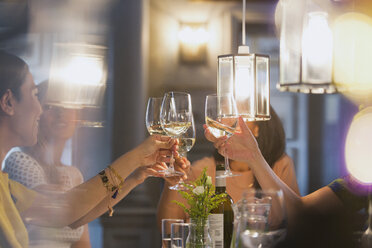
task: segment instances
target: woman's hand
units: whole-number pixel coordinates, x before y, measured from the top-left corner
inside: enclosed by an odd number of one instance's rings
[[[166,164],[164,163],[157,163],[157,164],[150,166],[145,166],[137,168],[133,173],[128,176],[128,179],[131,179],[130,178],[136,181],[137,184],[141,184],[142,183],[149,177],[163,177],[164,175],[165,174],[158,171],[166,170],[167,168]]]
[[[230,158],[237,161],[242,161],[246,162],[251,165],[256,164],[257,160],[263,158],[260,151],[256,140],[249,128],[245,123],[242,117],[239,117],[238,123],[240,128],[240,132],[236,132],[229,138],[225,136],[219,138],[215,138],[208,128],[204,125],[205,131],[205,135],[208,140],[214,143],[214,145],[218,150],[221,155],[226,156],[226,155]]]
[[[177,140],[167,136],[153,135],[148,138],[134,150],[137,155],[141,157],[141,162],[140,166],[149,166],[153,165],[157,163],[168,162],[170,161],[170,156],[173,151],[177,150]]]
[[[178,155],[178,153],[174,155],[175,160],[174,165],[175,170],[176,170],[183,173],[184,175],[182,177],[183,180],[187,180],[187,174],[189,173],[191,164],[189,160],[185,157],[182,157]]]

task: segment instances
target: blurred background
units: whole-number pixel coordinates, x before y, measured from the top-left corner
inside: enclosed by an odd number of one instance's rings
[[[148,96],[161,96],[169,90],[189,92],[192,97],[194,115],[197,126],[197,141],[189,156],[189,160],[193,161],[212,154],[214,148],[203,137],[204,109],[205,95],[216,92],[217,55],[235,53],[241,39],[241,24],[244,20],[247,26],[246,41],[255,53],[270,54],[271,103],[284,124],[287,140],[287,153],[293,158],[301,194],[305,195],[327,184],[346,173],[344,158],[344,145],[347,131],[353,116],[358,109],[341,95],[310,95],[278,92],[275,87],[279,79],[279,43],[274,17],[277,0],[247,0],[247,19],[242,20],[240,0],[81,0],[22,0],[12,1],[2,0],[0,4],[0,48],[21,56],[29,65],[37,84],[51,77],[58,44],[79,44],[104,48],[103,67],[93,69],[104,75],[105,90],[103,102],[92,115],[98,116],[104,127],[81,126],[66,146],[63,157],[65,163],[77,166],[87,180],[95,175],[117,157],[136,146],[148,135],[145,126],[145,110]],[[156,209],[163,183],[161,179],[151,178],[130,193],[116,208],[113,219],[105,215],[89,224],[92,247],[160,247],[160,235],[156,225]],[[80,69],[80,73],[91,74],[92,67]],[[70,76],[74,77],[75,71],[70,71]]]

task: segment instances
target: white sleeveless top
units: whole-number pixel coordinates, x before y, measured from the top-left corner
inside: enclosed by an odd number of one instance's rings
[[[83,183],[83,177],[80,171],[76,167],[70,166],[51,166],[46,168],[41,166],[35,159],[26,153],[17,151],[10,154],[5,162],[4,172],[9,173],[9,178],[19,182],[27,187],[32,189],[40,185],[47,184],[58,184],[61,188],[61,192],[66,191],[82,183]],[[83,232],[83,226],[73,230],[70,227],[56,228],[43,227],[34,225],[26,225],[29,235],[29,248],[42,248],[46,247],[61,248],[65,248],[69,247],[74,243],[80,240]]]

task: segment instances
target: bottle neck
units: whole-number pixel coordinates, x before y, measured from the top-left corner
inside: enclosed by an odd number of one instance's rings
[[[218,176],[220,176],[224,174],[224,170],[216,170],[216,176],[215,181],[216,193],[222,193],[226,192],[226,178],[218,178]]]
[[[226,192],[226,186],[221,187],[217,187],[217,185],[215,191],[217,194],[224,193]]]

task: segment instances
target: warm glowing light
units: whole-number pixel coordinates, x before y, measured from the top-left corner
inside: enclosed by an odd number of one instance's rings
[[[179,40],[183,43],[188,44],[199,45],[208,42],[209,38],[208,32],[207,31],[204,26],[195,25],[189,24],[191,25],[184,25],[184,26],[179,32]]]
[[[354,118],[347,135],[345,149],[345,156],[347,168],[351,175],[361,182],[364,183],[372,183],[372,148],[371,144],[372,138],[372,107],[368,107],[357,114]]]
[[[76,56],[71,58],[71,60],[67,63],[65,67],[59,70],[59,77],[62,82],[69,84],[94,85],[102,84],[103,74],[103,60],[95,57],[83,56]]]
[[[308,14],[307,21],[304,27],[302,41],[302,54],[303,82],[310,83],[326,83],[332,81],[332,58],[333,54],[332,45],[332,32],[328,24],[327,17],[327,13],[323,12],[312,12]]]
[[[209,39],[209,35],[205,27],[205,24],[199,24],[192,23],[188,24],[182,24],[181,28],[179,31],[178,36],[180,43],[180,55],[181,61],[188,63],[202,63],[206,61],[206,49],[207,43]]]
[[[236,70],[235,75],[235,97],[238,109],[240,114],[255,113],[254,109],[255,105],[254,103],[255,97],[255,82],[253,76],[253,63],[251,58],[247,56],[240,56],[242,57],[237,56],[235,66]]]
[[[47,96],[47,100],[48,104],[56,105],[68,108],[83,108],[87,106],[100,106],[103,100],[105,89],[106,78],[105,55],[106,48],[101,46],[69,43],[70,44],[58,43],[60,44],[55,44],[51,66]]]
[[[337,18],[334,23],[334,82],[344,90],[346,96],[350,96],[354,100],[358,101],[364,98],[372,96],[372,76],[371,69],[372,47],[372,18],[363,14],[351,12],[343,15]]]

